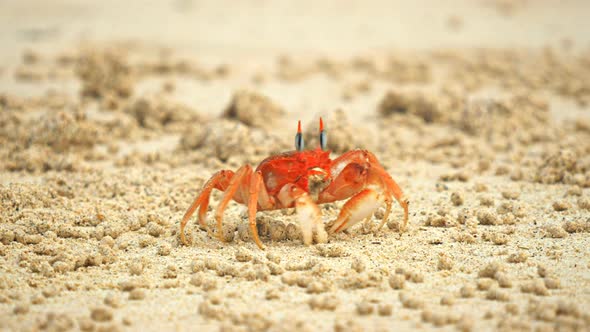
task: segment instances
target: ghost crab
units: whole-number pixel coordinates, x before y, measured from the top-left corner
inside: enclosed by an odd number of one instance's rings
[[[197,197],[185,213],[180,226],[181,241],[187,245],[184,229],[188,221],[195,211],[199,208],[198,219],[200,224],[207,229],[206,218],[210,195],[214,188],[224,193],[215,213],[219,240],[223,241],[222,232],[223,213],[231,199],[247,206],[249,223],[253,239],[260,249],[265,249],[259,238],[256,225],[256,211],[281,209],[295,207],[301,227],[303,242],[307,245],[312,243],[314,229],[317,243],[327,242],[327,236],[318,204],[327,203],[350,198],[344,205],[336,220],[331,223],[328,233],[335,233],[349,228],[364,219],[370,219],[378,207],[384,203],[386,210],[379,229],[386,223],[394,197],[404,209],[404,220],[399,230],[405,230],[408,219],[408,208],[409,202],[398,185],[378,161],[374,154],[366,150],[353,150],[343,154],[334,160],[330,159],[330,153],[327,149],[327,135],[320,117],[319,134],[319,145],[316,149],[304,151],[304,144],[300,120],[295,138],[295,150],[266,158],[254,169],[249,165],[242,166],[235,172],[228,170],[218,171],[208,180]]]

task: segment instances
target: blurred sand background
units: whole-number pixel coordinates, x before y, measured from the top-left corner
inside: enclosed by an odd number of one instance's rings
[[[296,1],[110,1],[4,1],[0,8],[0,329],[10,331],[210,330],[215,331],[388,331],[411,330],[515,331],[587,330],[590,325],[590,157],[590,30],[588,1]],[[204,182],[217,170],[256,164],[269,155],[291,149],[298,118],[304,123],[308,147],[314,147],[318,116],[325,118],[334,156],[355,148],[371,149],[411,199],[410,224],[405,234],[398,231],[401,209],[396,205],[385,228],[376,231],[383,209],[368,223],[333,237],[328,244],[306,247],[300,241],[294,211],[259,212],[258,221],[266,251],[260,251],[249,238],[244,207],[232,203],[225,214],[224,244],[199,228],[194,217],[187,230],[191,245],[181,246],[178,237],[178,222]],[[325,223],[337,217],[343,201],[322,207]],[[216,207],[221,195],[213,194],[211,207]]]

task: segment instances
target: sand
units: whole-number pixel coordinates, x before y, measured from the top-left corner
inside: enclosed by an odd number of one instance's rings
[[[183,1],[164,2],[148,6],[142,3],[56,1],[7,4],[0,15],[2,63],[0,67],[0,330],[103,331],[126,330],[275,331],[525,330],[588,330],[590,315],[590,55],[585,2],[573,2],[559,7],[549,2],[503,1],[467,2],[372,2],[364,5],[338,2],[285,4],[261,2],[218,4]],[[294,210],[258,212],[258,229],[266,249],[261,250],[251,241],[245,207],[231,202],[225,214],[222,242],[199,227],[194,217],[186,229],[189,245],[180,244],[179,221],[205,181],[218,170],[257,164],[266,157],[292,149],[297,120],[302,120],[307,148],[318,145],[317,123],[323,116],[333,157],[356,148],[371,150],[404,191],[411,203],[408,230],[399,231],[404,211],[396,204],[384,228],[377,229],[385,210],[381,207],[369,222],[329,237],[328,243],[304,246]],[[335,219],[345,201],[321,205],[325,224]],[[213,212],[222,195],[213,192],[208,225],[214,229]]]

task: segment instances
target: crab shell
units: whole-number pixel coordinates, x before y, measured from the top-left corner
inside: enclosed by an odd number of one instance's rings
[[[316,202],[321,191],[330,184],[332,180],[331,173],[332,160],[330,158],[330,151],[324,151],[319,148],[318,149],[307,151],[291,151],[269,157],[262,161],[255,170],[261,172],[267,192],[272,196],[276,196],[285,185],[290,183],[310,193]]]

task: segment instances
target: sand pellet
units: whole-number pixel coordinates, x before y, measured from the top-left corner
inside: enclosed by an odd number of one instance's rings
[[[266,256],[267,259],[272,262],[276,264],[279,264],[281,261],[281,257],[279,254],[271,252],[268,252]]]
[[[450,306],[452,306],[456,301],[455,297],[451,295],[445,295],[441,298],[440,303],[441,305]]]
[[[510,301],[510,295],[508,292],[498,288],[498,287],[494,286],[488,290],[487,295],[486,293],[486,298],[490,300],[495,300],[505,302]]]
[[[380,316],[391,316],[393,311],[393,307],[391,304],[385,303],[379,303],[377,307],[377,311]]]
[[[165,231],[163,227],[153,222],[149,222],[146,226],[146,231],[147,229],[148,234],[154,237],[158,237],[164,234]]]
[[[453,268],[454,264],[453,260],[447,255],[442,253],[438,255],[438,261],[437,266],[438,270],[450,270]]]
[[[399,298],[402,304],[405,308],[414,309],[419,309],[423,307],[424,303],[422,299],[405,292],[401,292],[399,295]]]
[[[129,271],[131,275],[141,275],[143,271],[144,267],[142,262],[138,261],[134,261],[129,264]]]
[[[253,255],[252,254],[250,251],[242,247],[237,250],[236,249],[235,257],[238,262],[247,262],[251,260],[252,260]]]
[[[300,227],[297,225],[293,223],[288,223],[285,230],[287,239],[292,241],[296,240],[300,240],[302,236]]]
[[[518,199],[520,195],[520,192],[516,190],[506,190],[501,193],[503,198],[513,200]]]
[[[496,274],[496,273],[505,271],[505,267],[502,263],[495,261],[497,262],[493,262],[489,263],[482,269],[478,272],[478,276],[481,278],[494,278]]]
[[[510,263],[521,263],[526,262],[529,256],[526,252],[522,251],[518,251],[518,252],[510,254],[507,260]]]
[[[133,289],[129,294],[129,300],[142,300],[145,298],[146,294],[145,295],[145,290],[141,289]]]
[[[318,251],[319,255],[325,257],[341,257],[346,255],[346,252],[343,246],[332,244],[319,244],[315,246]]]
[[[389,279],[389,283],[392,289],[403,289],[405,284],[405,281],[406,279],[404,275],[396,274],[392,274]]]
[[[545,279],[544,277],[544,282],[547,289],[557,289],[561,288],[561,283],[559,279],[550,277],[546,277]]]
[[[481,278],[477,280],[477,289],[480,290],[485,291],[483,290],[488,290],[496,283],[495,280],[488,278]]]
[[[503,288],[508,288],[512,287],[513,283],[512,280],[508,274],[503,272],[497,272],[493,278],[497,280],[499,286]]]
[[[166,242],[163,242],[158,248],[158,254],[161,256],[168,256],[171,252],[172,249],[170,244]]]
[[[360,257],[354,257],[351,264],[351,269],[359,273],[365,271],[366,269],[366,264],[364,260]]]
[[[334,295],[328,294],[326,295],[320,295],[312,296],[308,302],[311,309],[315,310],[319,310],[334,311],[340,302],[338,298]]]
[[[118,308],[122,306],[123,304],[122,299],[119,295],[114,293],[109,293],[104,299],[104,304],[109,306],[113,308]]]
[[[474,297],[476,289],[474,286],[470,285],[465,285],[461,287],[460,292],[460,296],[464,298],[469,298]]]
[[[285,269],[283,269],[283,267],[278,264],[271,262],[268,263],[268,268],[270,272],[270,274],[274,276],[277,275],[283,274],[284,271],[285,273]]]
[[[270,300],[275,300],[280,298],[281,292],[279,289],[275,288],[270,288],[272,289],[268,289],[265,293],[265,299]]]
[[[563,201],[555,201],[552,205],[552,206],[554,210],[559,212],[569,210],[567,209],[571,208],[571,204],[569,202],[565,201],[561,200]]]
[[[520,288],[522,293],[532,293],[539,296],[545,296],[549,295],[549,292],[543,280],[539,279],[535,279],[535,280],[524,282],[526,283],[522,284]]]
[[[583,209],[590,210],[590,197],[582,197],[577,200],[577,204],[580,209]]]
[[[453,192],[451,195],[451,201],[455,206],[459,206],[463,205],[464,201],[464,198],[462,193],[458,192]]]
[[[30,307],[28,304],[24,303],[19,303],[21,304],[17,304],[13,309],[13,313],[17,315],[22,315],[26,314],[30,311]]]
[[[357,313],[360,315],[369,315],[373,313],[374,309],[374,305],[366,301],[362,301],[362,302],[357,303],[356,308]]]
[[[496,214],[490,211],[484,210],[480,210],[477,214],[477,218],[478,220],[481,225],[495,225],[499,224],[499,220]]]
[[[552,225],[547,225],[543,228],[546,234],[546,237],[555,238],[564,238],[568,236],[568,232],[562,227],[558,225],[554,224]]]
[[[91,314],[92,321],[93,320],[99,322],[104,322],[111,321],[113,318],[113,314],[111,310],[105,307],[99,307],[92,309]]]
[[[270,222],[270,227],[269,231],[271,240],[276,241],[283,241],[288,238],[287,237],[287,228],[283,222],[278,220],[274,220]]]

